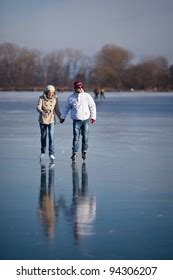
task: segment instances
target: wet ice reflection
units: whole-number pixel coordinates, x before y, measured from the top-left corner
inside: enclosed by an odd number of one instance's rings
[[[42,226],[45,236],[50,240],[54,240],[57,234],[58,237],[58,216],[60,212],[62,213],[64,220],[66,220],[72,228],[73,236],[75,242],[77,242],[82,238],[86,236],[94,235],[94,223],[96,216],[96,200],[95,196],[90,195],[89,191],[88,178],[88,174],[87,170],[86,163],[81,164],[81,168],[79,169],[77,164],[75,163],[71,165],[72,171],[72,188],[71,197],[72,195],[71,203],[67,203],[65,196],[61,196],[56,200],[55,193],[55,188],[54,184],[55,178],[55,164],[50,164],[47,169],[45,162],[41,162],[40,165],[41,169],[40,182],[39,205],[38,212],[39,220]]]
[[[79,172],[78,167],[76,163],[72,163],[72,188],[73,186],[72,195],[72,200],[71,205],[67,205],[65,200],[62,196],[59,201],[60,208],[61,206],[65,217],[68,218],[69,222],[72,223],[73,230],[73,234],[75,241],[79,241],[82,237],[93,234],[94,221],[96,216],[96,199],[95,197],[90,195],[89,193],[88,178],[87,168],[85,163],[84,162],[81,166],[81,174],[79,174]]]
[[[50,240],[54,239],[56,231],[56,227],[57,217],[58,207],[56,204],[55,197],[54,182],[55,172],[54,168],[54,164],[50,164],[48,169],[48,173],[47,175],[46,164],[42,162],[40,164],[41,168],[40,185],[39,206],[38,212],[39,214],[40,221],[43,227],[45,234]]]
[[[74,219],[74,227],[75,237],[78,241],[82,236],[89,235],[93,234],[93,223],[95,219],[96,215],[96,198],[91,196],[90,197],[89,191],[88,180],[88,176],[87,172],[86,165],[87,164],[83,163],[81,169],[81,182],[79,182],[79,178],[78,169],[77,165],[75,164],[72,165],[73,189],[73,197]]]

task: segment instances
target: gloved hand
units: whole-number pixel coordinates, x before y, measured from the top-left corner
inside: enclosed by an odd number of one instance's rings
[[[42,111],[41,115],[43,116],[41,117],[47,117],[47,116],[46,112]]]
[[[95,124],[96,122],[96,120],[94,119],[92,119],[90,120],[91,124]]]
[[[64,118],[60,118],[60,123],[62,123],[66,120]]]

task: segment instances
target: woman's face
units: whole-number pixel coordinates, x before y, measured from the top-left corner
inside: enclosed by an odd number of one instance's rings
[[[46,94],[47,98],[52,98],[54,94],[54,92],[52,91],[48,91]]]

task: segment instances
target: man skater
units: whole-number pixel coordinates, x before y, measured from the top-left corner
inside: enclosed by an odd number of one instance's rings
[[[75,162],[77,151],[78,153],[79,145],[80,133],[82,136],[82,159],[85,160],[87,155],[88,144],[89,122],[90,121],[93,125],[96,121],[96,106],[94,101],[90,94],[84,91],[83,85],[81,81],[77,81],[75,82],[74,83],[74,91],[72,95],[70,95],[66,102],[64,110],[61,117],[61,123],[64,122],[67,115],[70,110],[71,110],[71,117],[73,121],[73,139],[72,154],[71,158],[73,162],[74,160]]]

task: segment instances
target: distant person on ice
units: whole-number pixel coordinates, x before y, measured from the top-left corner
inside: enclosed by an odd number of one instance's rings
[[[71,157],[72,161],[75,161],[77,152],[78,152],[79,147],[80,133],[82,136],[82,146],[81,150],[82,154],[82,159],[85,160],[87,156],[88,143],[89,123],[94,124],[96,121],[96,106],[94,101],[90,94],[84,91],[82,82],[81,81],[78,81],[74,82],[74,91],[72,95],[70,95],[66,102],[64,110],[62,114],[61,121],[62,122],[64,122],[67,115],[70,110],[71,112],[71,117],[73,121],[73,136],[72,155]]]
[[[101,88],[100,93],[100,99],[104,98],[105,100],[104,89],[105,88]]]
[[[94,96],[95,100],[97,100],[100,92],[99,88],[98,87],[94,89]]]
[[[61,116],[58,103],[58,98],[57,98],[55,89],[53,85],[47,85],[42,96],[40,96],[38,102],[37,106],[37,110],[39,113],[39,120],[41,136],[41,152],[40,159],[41,161],[44,157],[46,152],[47,132],[48,133],[49,145],[49,156],[52,161],[55,160],[54,139],[54,130],[55,120],[56,114],[60,120]]]

